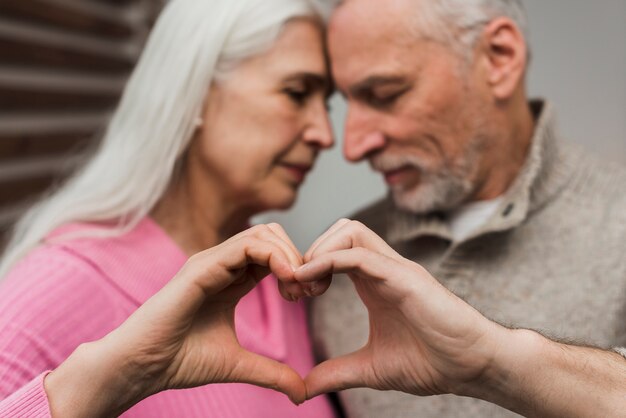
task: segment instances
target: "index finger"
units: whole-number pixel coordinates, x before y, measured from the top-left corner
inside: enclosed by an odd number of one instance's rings
[[[403,258],[394,250],[379,236],[360,222],[346,220],[346,222],[339,222],[330,229],[317,244],[316,246],[307,252],[305,259],[308,263],[317,256],[331,252],[356,248],[364,248],[396,260]]]
[[[265,225],[278,237],[282,240],[286,247],[292,251],[287,251],[286,253],[292,263],[292,266],[296,268],[303,264],[303,260],[302,255],[288,235],[285,231],[280,224],[274,223],[269,223]]]
[[[336,231],[342,227],[346,224],[350,222],[350,219],[342,218],[337,221],[321,235],[316,239],[304,255],[304,262],[310,261],[312,255],[320,244]]]

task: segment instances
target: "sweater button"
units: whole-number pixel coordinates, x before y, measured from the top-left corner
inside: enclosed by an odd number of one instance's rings
[[[504,210],[502,214],[505,217],[509,216],[513,210],[514,209],[514,205],[513,203],[509,203]]]

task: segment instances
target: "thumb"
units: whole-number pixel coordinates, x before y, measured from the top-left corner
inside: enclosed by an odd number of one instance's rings
[[[307,400],[325,393],[334,392],[357,387],[366,387],[366,382],[367,368],[371,363],[370,355],[366,347],[355,352],[325,361],[314,367],[304,381],[306,385],[307,395]]]
[[[238,356],[238,362],[231,374],[232,382],[247,383],[275,390],[287,395],[294,404],[302,404],[306,399],[306,388],[301,376],[293,369],[287,365],[260,355],[242,349]]]

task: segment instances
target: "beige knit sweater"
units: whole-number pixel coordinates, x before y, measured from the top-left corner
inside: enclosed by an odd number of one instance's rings
[[[423,265],[446,286],[488,317],[506,325],[534,329],[554,338],[609,348],[626,345],[626,169],[598,161],[576,146],[562,141],[557,133],[554,113],[551,105],[534,102],[533,107],[538,119],[528,160],[495,215],[477,232],[461,242],[453,242],[445,216],[420,217],[400,211],[387,198],[354,215],[384,238],[401,254]],[[421,398],[396,392],[379,392],[368,389],[353,389],[341,393],[340,398],[349,418],[438,417],[505,417],[518,415],[479,400],[449,395]],[[313,326],[317,347],[322,357],[333,357],[360,348],[368,337],[367,313],[348,278],[336,279],[327,294],[315,300],[313,307]]]

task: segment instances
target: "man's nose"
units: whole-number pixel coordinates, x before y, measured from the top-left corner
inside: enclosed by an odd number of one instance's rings
[[[358,108],[357,106],[349,105],[345,125],[343,150],[345,159],[352,162],[357,162],[366,158],[372,153],[384,147],[386,142],[385,136],[380,129],[376,126],[376,122],[372,116],[368,116],[367,112]]]

